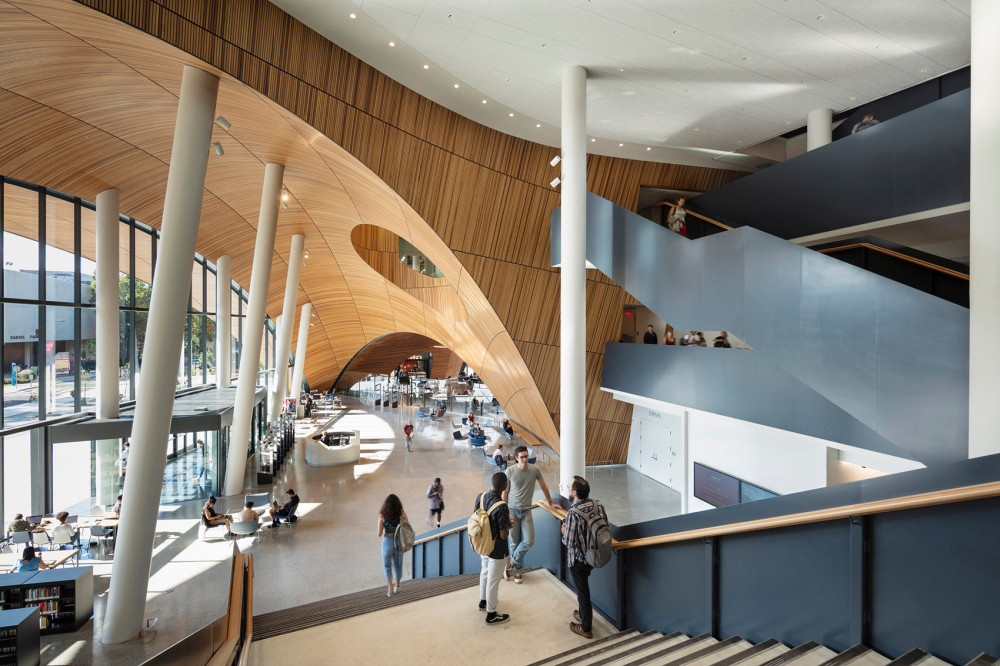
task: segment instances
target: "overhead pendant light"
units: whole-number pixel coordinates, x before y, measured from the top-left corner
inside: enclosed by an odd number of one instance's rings
[[[228,130],[231,128],[231,123],[227,119],[220,115],[216,119],[216,123],[220,125],[223,129]]]
[[[220,142],[217,141],[212,143],[212,146],[218,156],[223,156],[224,152],[223,148]]]
[[[561,160],[561,158],[559,155],[555,155],[550,162],[550,165],[554,167],[558,165]]]

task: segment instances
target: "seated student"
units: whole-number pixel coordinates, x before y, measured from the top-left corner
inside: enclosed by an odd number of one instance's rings
[[[469,436],[472,438],[483,438],[483,431],[481,427],[477,425],[471,425],[469,432]]]
[[[225,525],[228,533],[229,531],[229,524],[231,520],[230,516],[224,514],[220,514],[215,511],[214,506],[217,500],[214,496],[210,496],[203,508],[202,522],[205,527],[210,527],[218,525]]]
[[[499,442],[491,455],[491,456],[496,462],[498,467],[502,470],[506,470],[507,466],[507,458],[503,443]]]
[[[287,520],[294,512],[299,502],[299,498],[295,493],[293,489],[288,489],[286,493],[289,499],[283,507],[278,509],[277,502],[274,503],[269,512],[272,522],[269,528],[274,528],[278,527],[278,519],[283,518]]]
[[[58,523],[52,530],[53,535],[64,533],[69,534],[73,542],[79,542],[79,532],[71,525],[67,523],[69,515],[65,510],[56,514],[55,518],[58,520]]]
[[[23,514],[19,513],[15,515],[14,520],[8,525],[7,530],[8,533],[29,531],[30,527],[30,523],[24,519]]]
[[[259,514],[253,509],[254,503],[253,501],[247,501],[244,508],[237,516],[234,522],[259,522]]]
[[[41,560],[40,556],[36,556],[34,547],[29,546],[24,548],[21,558],[9,572],[11,573],[36,571],[51,568]]]
[[[514,431],[511,423],[509,419],[504,419],[502,427],[503,431],[507,434],[508,437],[512,438],[514,435]]]
[[[116,501],[113,506],[113,510],[116,515],[120,517],[122,504],[122,495],[118,495]]]
[[[470,411],[470,412],[467,418],[467,422],[469,426],[471,426],[475,425],[476,421],[474,413]]]

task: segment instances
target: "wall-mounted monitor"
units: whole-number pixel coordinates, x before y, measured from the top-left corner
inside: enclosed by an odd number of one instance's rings
[[[741,480],[740,487],[740,502],[742,503],[777,497],[778,494],[756,485]]]
[[[716,507],[728,506],[740,503],[740,479],[701,464],[694,462],[694,496]]]

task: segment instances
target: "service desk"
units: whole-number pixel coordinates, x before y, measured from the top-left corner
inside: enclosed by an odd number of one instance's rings
[[[349,442],[345,445],[326,445],[319,438],[323,433],[321,432],[305,440],[306,463],[312,466],[332,466],[357,463],[360,459],[360,430],[349,431],[331,432],[330,436],[335,436],[335,442],[339,443],[347,440],[349,434]]]

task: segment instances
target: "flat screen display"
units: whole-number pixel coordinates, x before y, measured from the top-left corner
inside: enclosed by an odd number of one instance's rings
[[[695,462],[694,467],[694,496],[716,507],[729,506],[740,503],[740,479]]]
[[[742,503],[755,501],[779,496],[778,494],[742,480],[740,486],[740,502]]]

